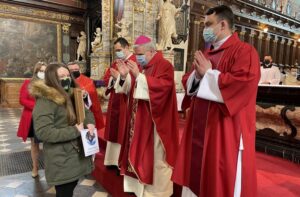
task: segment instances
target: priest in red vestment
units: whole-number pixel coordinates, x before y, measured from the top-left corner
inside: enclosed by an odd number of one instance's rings
[[[187,82],[187,93],[191,96],[193,96],[186,126],[181,143],[176,165],[173,173],[172,180],[177,183],[184,186],[182,196],[187,197],[257,197],[256,169],[255,164],[255,140],[256,130],[255,126],[256,118],[256,98],[260,73],[259,57],[256,50],[250,45],[240,41],[236,33],[232,34],[233,21],[234,17],[232,11],[229,7],[222,5],[208,10],[205,17],[205,26],[203,34],[204,40],[213,45],[203,53],[200,51],[196,51],[193,64],[195,68],[193,73],[191,73]]]
[[[162,53],[156,52],[155,47],[150,38],[143,36],[139,36],[135,42],[134,50],[138,63],[142,68],[142,72],[134,61],[122,62],[117,63],[120,74],[117,79],[115,85],[115,89],[117,93],[123,93],[129,95],[129,105],[126,136],[121,151],[121,174],[124,174],[124,192],[134,192],[136,196],[141,197],[155,196],[158,197],[167,197],[172,195],[173,191],[173,184],[171,180],[172,168],[174,166],[178,149],[178,117],[173,65],[163,57]]]
[[[107,87],[106,94],[110,94],[106,118],[106,123],[104,137],[107,142],[105,157],[104,161],[104,165],[109,166],[118,166],[119,162],[119,158],[121,147],[123,141],[125,130],[128,99],[127,95],[123,94],[116,94],[115,92],[114,85],[119,73],[117,70],[116,61],[122,61],[126,62],[130,60],[136,62],[136,58],[134,54],[129,50],[129,45],[128,41],[124,38],[120,37],[114,41],[114,48],[116,60],[112,63],[111,68],[107,70],[104,76],[104,80]]]
[[[68,67],[73,76],[80,87],[80,88],[88,93],[86,98],[85,99],[88,106],[94,115],[95,121],[95,128],[96,126],[98,132],[98,136],[100,136],[100,132],[99,134],[100,129],[104,128],[104,125],[103,116],[100,103],[95,86],[93,80],[80,73],[80,69],[79,65],[75,62],[70,62],[69,64],[68,62]]]

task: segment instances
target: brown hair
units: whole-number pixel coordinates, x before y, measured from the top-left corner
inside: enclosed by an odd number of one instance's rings
[[[32,79],[38,79],[37,74],[40,70],[42,66],[48,67],[46,66],[48,65],[44,62],[40,61],[36,63],[34,67]]]
[[[66,69],[70,72],[67,66],[61,63],[50,63],[47,67],[45,73],[45,84],[50,87],[54,88],[64,97],[66,101],[65,103],[65,107],[67,111],[67,113],[69,125],[75,125],[76,123],[76,115],[74,111],[74,107],[72,102],[72,98],[70,98],[74,95],[69,95],[63,88],[61,85],[60,80],[57,73],[57,70],[62,67]],[[71,79],[71,83],[72,83],[74,87],[78,87],[78,86],[73,78],[71,74],[70,75]]]

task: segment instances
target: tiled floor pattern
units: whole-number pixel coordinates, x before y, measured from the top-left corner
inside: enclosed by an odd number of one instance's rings
[[[0,176],[0,197],[55,197],[55,188],[47,186],[46,180],[44,174],[44,170],[39,170],[39,174],[38,178],[34,179],[31,176],[31,171],[19,174],[12,175],[8,176]],[[21,109],[6,109],[0,108],[0,159],[9,160],[4,158],[12,157],[18,153],[24,155],[22,152],[26,153],[30,157],[27,150],[30,150],[30,142],[28,139],[25,143],[19,138],[16,135],[18,127],[20,115],[21,115]],[[111,197],[90,175],[80,180],[74,192],[74,197]],[[26,165],[25,163],[23,164],[19,161],[14,165]]]
[[[30,139],[29,139],[25,142],[20,138],[16,137],[19,123],[19,121],[22,109],[6,109],[0,108],[0,155],[9,153],[14,152],[18,152],[28,150],[30,150]]]

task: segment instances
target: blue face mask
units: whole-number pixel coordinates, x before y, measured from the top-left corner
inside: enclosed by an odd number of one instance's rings
[[[145,55],[136,55],[137,62],[142,66],[143,66],[143,67],[147,65],[148,62],[147,61]]]
[[[119,59],[125,59],[125,55],[123,51],[116,51],[115,54],[118,60]]]
[[[208,28],[204,28],[203,33],[203,37],[205,42],[209,43],[213,43],[217,40],[217,36],[214,32],[214,28],[210,27]]]

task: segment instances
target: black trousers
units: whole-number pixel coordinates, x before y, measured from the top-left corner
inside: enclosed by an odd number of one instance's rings
[[[56,197],[73,197],[73,192],[78,182],[78,180],[77,180],[73,182],[60,185],[56,185],[55,187],[56,191]]]

